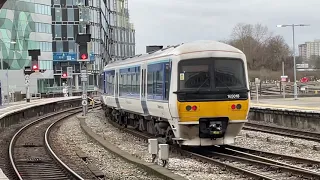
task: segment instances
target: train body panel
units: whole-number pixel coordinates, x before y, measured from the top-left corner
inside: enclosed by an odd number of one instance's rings
[[[215,41],[197,41],[161,50],[145,55],[141,55],[121,61],[118,61],[107,65],[104,70],[104,76],[105,90],[103,95],[104,102],[109,112],[118,112],[112,115],[114,119],[120,123],[129,124],[140,130],[144,130],[157,135],[165,136],[166,138],[184,145],[197,146],[203,146],[229,144],[234,142],[235,136],[239,133],[247,119],[250,103],[248,75],[245,55],[239,50],[231,46]]]

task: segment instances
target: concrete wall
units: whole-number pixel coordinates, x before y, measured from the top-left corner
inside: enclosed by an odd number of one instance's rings
[[[251,108],[250,111],[248,119],[251,120],[259,121],[263,121],[281,126],[292,128],[297,128],[303,130],[314,130],[318,132],[320,132],[320,112],[307,112],[283,110],[268,109],[256,108]]]

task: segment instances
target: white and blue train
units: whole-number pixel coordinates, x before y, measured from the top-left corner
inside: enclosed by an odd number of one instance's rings
[[[133,57],[111,63],[105,66],[102,76],[103,92],[101,98],[106,116],[125,126],[129,125],[141,131],[145,131],[156,136],[165,138],[168,143],[176,143],[189,146],[205,146],[231,144],[242,128],[247,119],[250,103],[246,57],[239,49],[217,41],[196,41],[162,49],[142,55],[138,55]]]

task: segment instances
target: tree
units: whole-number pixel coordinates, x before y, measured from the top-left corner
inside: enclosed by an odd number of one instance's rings
[[[231,39],[227,42],[231,45],[241,50],[245,53],[249,70],[258,70],[262,68],[262,67],[268,70],[276,71],[281,69],[281,65],[282,61],[287,61],[287,57],[291,55],[289,47],[285,42],[283,36],[273,36],[271,32],[269,32],[267,27],[260,24],[255,25],[239,23],[234,27],[231,35]]]
[[[316,55],[312,55],[311,57],[310,55],[310,64],[313,68],[320,69],[320,56]]]

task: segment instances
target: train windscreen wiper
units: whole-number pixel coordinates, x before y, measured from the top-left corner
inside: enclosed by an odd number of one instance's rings
[[[200,92],[200,88],[209,80],[210,82],[210,76],[208,76],[204,82],[198,87],[196,91],[193,92],[195,93],[199,93]]]
[[[232,93],[233,92],[229,86],[219,78],[217,77],[219,76],[215,76],[215,77],[220,83],[224,84],[224,85],[228,90],[229,93]]]

